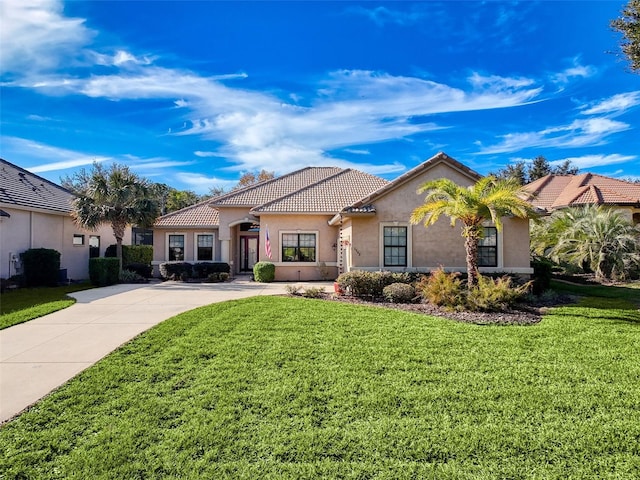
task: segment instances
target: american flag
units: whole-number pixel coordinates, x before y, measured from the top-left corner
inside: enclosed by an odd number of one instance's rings
[[[268,258],[271,259],[272,255],[270,239],[268,227],[267,225],[265,228],[265,251]]]

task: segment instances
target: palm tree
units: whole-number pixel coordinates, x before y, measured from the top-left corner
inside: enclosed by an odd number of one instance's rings
[[[466,262],[469,289],[477,284],[479,274],[477,257],[478,245],[483,233],[483,222],[491,220],[499,232],[502,228],[502,217],[513,216],[524,218],[535,216],[534,208],[527,200],[530,196],[515,179],[497,179],[491,175],[483,178],[468,188],[461,186],[451,180],[443,178],[426,182],[418,189],[418,193],[426,193],[424,203],[413,211],[410,220],[413,224],[424,223],[425,227],[432,225],[443,215],[450,218],[452,227],[459,220],[462,224],[462,235],[465,239]]]
[[[103,224],[110,224],[116,239],[116,251],[122,269],[122,242],[127,224],[134,224],[142,226],[150,226],[158,216],[158,206],[148,182],[131,172],[128,167],[123,165],[113,164],[107,169],[100,164],[94,163],[92,171],[87,173],[84,169],[72,177],[66,177],[62,182],[63,186],[76,195],[72,203],[72,214],[75,224],[81,227],[92,230]]]
[[[563,225],[562,230],[558,232],[557,242],[549,251],[549,255],[552,260],[557,262],[564,260],[581,266],[590,268],[595,274],[597,278],[624,279],[630,271],[637,269],[640,265],[640,230],[618,212],[612,209],[600,206],[591,205],[577,209],[569,209],[559,212],[549,222],[552,226],[549,230],[555,230],[554,224]]]

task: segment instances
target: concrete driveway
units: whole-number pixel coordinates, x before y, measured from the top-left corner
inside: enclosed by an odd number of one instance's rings
[[[77,292],[70,294],[78,302],[68,308],[0,331],[0,423],[11,418],[124,343],[153,326],[182,312],[207,304],[259,295],[275,295],[285,293],[286,283],[263,284],[236,279],[231,283],[197,284],[171,282],[137,285],[123,284]],[[323,287],[329,292],[333,285],[329,282],[318,282],[313,284],[295,283],[301,285]]]

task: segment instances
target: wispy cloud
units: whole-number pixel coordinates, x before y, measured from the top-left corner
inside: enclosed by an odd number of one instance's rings
[[[33,172],[38,173],[64,170],[66,169],[89,165],[95,162],[102,162],[110,160],[112,157],[98,156],[57,147],[22,138],[2,136],[3,150],[9,152],[11,157],[21,158],[22,157],[27,157],[37,160],[45,162],[27,169]]]
[[[640,105],[640,91],[633,91],[614,95],[611,97],[587,104],[581,107],[581,113],[585,115],[607,114],[614,113],[622,113],[629,109]]]
[[[629,129],[630,125],[625,123],[605,118],[577,119],[570,124],[556,127],[551,127],[540,131],[532,132],[512,133],[501,136],[502,141],[495,145],[489,146],[482,146],[478,154],[490,154],[518,152],[527,148],[539,147],[554,148],[561,148],[595,146],[604,144],[609,136]]]
[[[562,86],[566,85],[575,78],[587,78],[596,74],[598,70],[594,67],[589,65],[581,65],[579,56],[572,60],[572,65],[561,72],[555,73],[551,75],[551,81]]]
[[[587,155],[579,157],[570,157],[550,162],[553,165],[559,165],[566,161],[570,161],[573,165],[577,166],[581,170],[593,167],[618,164],[633,161],[638,157],[634,155],[609,154],[607,155]]]
[[[185,172],[179,172],[175,174],[176,179],[182,183],[188,186],[188,188],[200,194],[206,194],[213,187],[220,187],[225,190],[229,190],[237,185],[237,180],[226,180],[216,177],[193,173]]]
[[[391,9],[383,6],[379,6],[374,8],[367,8],[359,6],[357,7],[348,8],[348,13],[364,16],[380,26],[390,23],[401,25],[409,25],[414,24],[426,17],[426,12],[417,10],[405,11],[395,9]]]
[[[370,151],[366,149],[359,149],[345,148],[344,151],[348,153],[359,155],[370,155]]]

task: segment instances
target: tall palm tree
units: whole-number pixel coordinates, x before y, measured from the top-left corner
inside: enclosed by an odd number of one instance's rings
[[[432,225],[443,215],[450,218],[452,227],[459,220],[462,224],[462,235],[465,239],[466,262],[469,289],[477,284],[479,274],[477,257],[478,245],[483,233],[483,222],[491,220],[499,232],[502,228],[502,218],[506,216],[514,216],[522,218],[530,218],[535,216],[535,210],[527,200],[530,196],[515,179],[498,179],[492,176],[482,178],[471,187],[463,187],[448,179],[443,178],[427,182],[418,189],[419,194],[426,193],[424,203],[413,211],[410,220],[414,225],[423,222],[426,227]]]
[[[556,244],[549,251],[549,256],[555,261],[565,260],[580,266],[586,266],[594,272],[597,278],[624,279],[629,272],[640,267],[640,230],[618,212],[610,208],[593,205],[581,208],[564,210],[554,215],[549,222],[551,226],[549,230],[556,230],[555,224],[564,226],[558,233]]]
[[[72,215],[75,223],[80,227],[92,230],[103,224],[110,224],[116,239],[116,251],[122,269],[122,242],[127,224],[134,224],[145,226],[150,226],[158,216],[158,206],[148,182],[130,171],[128,167],[123,165],[113,164],[107,169],[100,164],[94,163],[91,173],[83,170],[71,177],[66,177],[62,182],[63,186],[76,195],[72,203]]]

